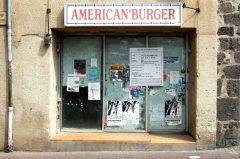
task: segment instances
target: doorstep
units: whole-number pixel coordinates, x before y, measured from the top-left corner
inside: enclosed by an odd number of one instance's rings
[[[61,133],[49,139],[53,150],[58,151],[92,151],[90,150],[97,151],[109,151],[107,150],[113,151],[117,151],[122,150],[120,151],[128,150],[133,151],[156,150],[196,150],[196,143],[193,138],[189,135],[183,134],[172,134],[150,133],[110,133],[106,132],[94,133],[79,133],[61,132]]]

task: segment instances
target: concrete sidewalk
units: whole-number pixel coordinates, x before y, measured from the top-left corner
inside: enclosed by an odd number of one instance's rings
[[[140,152],[134,151],[122,151],[124,152],[115,151],[89,152],[91,151],[85,152],[17,152],[5,153],[1,152],[0,155],[0,159],[55,159],[122,159],[122,158],[126,159],[130,158],[131,159],[240,159],[240,147],[233,147],[233,148],[202,151],[138,151]]]

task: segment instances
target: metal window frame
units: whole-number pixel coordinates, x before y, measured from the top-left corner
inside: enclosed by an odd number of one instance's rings
[[[185,55],[186,83],[186,103],[185,124],[185,133],[186,131],[187,133],[189,124],[188,121],[189,114],[188,109],[188,88],[187,90],[188,84],[187,86],[188,80],[188,74],[187,70],[188,66],[188,53],[187,55],[188,49],[188,43],[189,41],[187,33],[176,33],[172,32],[169,34],[170,33],[156,32],[158,33],[154,32],[148,31],[150,32],[143,32],[141,33],[137,32],[127,33],[125,32],[121,33],[117,32],[95,33],[83,32],[85,33],[74,33],[64,32],[59,35],[60,41],[60,52],[58,57],[59,67],[59,75],[58,80],[59,84],[58,93],[60,97],[59,112],[60,112],[59,121],[57,125],[58,126],[57,130],[61,132],[115,132],[145,132],[143,133],[152,132],[171,132],[169,133],[178,132],[184,132],[180,130],[177,130],[173,129],[169,131],[170,130],[156,130],[156,131],[148,129],[149,120],[148,103],[148,86],[145,86],[146,91],[145,104],[145,129],[143,130],[105,130],[104,125],[105,112],[104,107],[106,103],[105,98],[105,75],[106,71],[105,68],[106,42],[106,36],[138,36],[140,35],[145,36],[146,42],[146,48],[148,48],[149,36],[170,37],[184,37],[185,39]],[[63,128],[62,123],[62,100],[61,102],[62,94],[62,81],[63,59],[63,38],[69,36],[100,36],[102,40],[102,56],[101,60],[102,70],[101,80],[100,80],[102,84],[102,118],[102,128],[101,130],[85,129],[80,129],[76,128],[76,129]]]

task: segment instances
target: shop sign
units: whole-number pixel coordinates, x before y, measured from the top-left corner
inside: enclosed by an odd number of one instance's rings
[[[161,2],[163,3],[104,3],[82,4],[66,3],[64,6],[64,26],[181,26],[182,18],[182,4],[178,2],[168,3]]]

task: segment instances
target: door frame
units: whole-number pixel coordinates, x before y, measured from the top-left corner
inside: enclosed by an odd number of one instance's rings
[[[175,32],[177,33],[171,32],[168,33],[164,32],[157,32],[153,31],[145,32],[130,32],[124,31],[120,33],[118,32],[91,33],[93,32],[61,32],[59,37],[60,45],[59,61],[60,65],[59,72],[59,82],[60,86],[58,87],[61,89],[58,89],[60,97],[59,104],[59,123],[59,130],[63,132],[165,132],[163,133],[172,132],[178,132],[177,130],[165,131],[161,130],[153,131],[149,131],[148,126],[149,117],[148,110],[148,86],[146,86],[146,92],[145,119],[145,130],[130,130],[132,131],[124,130],[104,130],[104,107],[106,103],[105,102],[105,72],[106,74],[105,67],[105,44],[106,36],[130,36],[128,37],[139,35],[145,36],[146,40],[146,47],[148,47],[148,37],[150,36],[167,37],[184,37],[185,39],[185,52],[186,64],[185,62],[186,70],[186,94],[185,101],[186,99],[185,126],[185,132],[189,131],[188,130],[188,119],[189,115],[188,108],[188,70],[188,60],[189,44],[188,33],[184,32]],[[76,129],[76,130],[64,128],[64,130],[62,126],[62,78],[63,56],[62,58],[63,50],[63,38],[67,36],[101,36],[102,42],[102,54],[101,58],[102,64],[101,68],[102,72],[101,76],[101,80],[100,80],[102,85],[101,90],[102,106],[102,129],[100,130]]]

